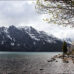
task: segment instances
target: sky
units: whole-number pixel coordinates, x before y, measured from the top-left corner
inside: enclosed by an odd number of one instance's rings
[[[34,0],[29,0],[15,1],[11,0],[13,1],[10,1],[6,0],[8,1],[3,0],[5,1],[0,1],[0,28],[2,26],[6,26],[7,27],[12,25],[19,26],[32,26],[38,30],[41,31],[41,30],[47,32],[49,34],[51,34],[58,38],[62,39],[69,38],[71,38],[74,42],[74,28],[70,28],[70,26],[64,27],[61,25],[60,26],[56,24],[48,23],[43,20],[43,18],[47,17],[51,17],[46,14],[42,14],[38,13],[36,9],[35,8],[36,1]]]

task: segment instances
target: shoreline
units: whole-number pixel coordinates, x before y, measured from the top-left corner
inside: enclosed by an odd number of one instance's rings
[[[23,54],[19,55],[21,54],[15,55],[17,54],[13,54],[9,55],[11,54],[5,54],[3,57],[3,54],[0,54],[0,73],[2,74],[6,74],[6,70],[7,72],[7,74],[64,74],[62,73],[67,74],[74,74],[74,65],[70,59],[69,60],[68,64],[67,62],[63,62],[62,57],[61,59],[62,55],[61,53],[43,53],[39,54],[41,53],[38,54],[34,53],[34,55],[32,54],[29,55],[29,52],[28,55],[24,54],[23,56]]]
[[[49,60],[49,62],[54,61],[57,59],[62,59],[64,63],[69,63],[70,59],[73,63],[74,65],[74,55],[65,55],[63,58],[63,54],[59,54],[54,56],[50,59],[52,60]]]

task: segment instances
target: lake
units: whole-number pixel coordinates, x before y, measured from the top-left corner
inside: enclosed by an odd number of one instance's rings
[[[47,61],[49,60],[54,56],[58,54],[62,54],[59,52],[0,52],[0,74],[64,74],[62,73],[70,74],[74,74],[74,65],[71,60],[69,63],[63,63],[62,59],[57,58],[56,61],[50,62]]]

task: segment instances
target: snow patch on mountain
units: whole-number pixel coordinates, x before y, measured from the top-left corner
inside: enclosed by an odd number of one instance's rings
[[[15,28],[15,26],[9,26],[16,29],[17,29],[21,31],[24,30],[24,32],[26,32],[33,40],[40,41],[40,40],[45,41],[49,43],[56,43],[56,38],[51,35],[49,36],[46,32],[42,31],[38,31],[32,27],[31,26],[19,27]],[[9,38],[9,39],[14,41],[15,43],[16,40],[13,36],[13,39],[9,33],[8,28],[3,27],[3,28],[0,29],[0,30],[5,33],[7,38]],[[12,46],[15,44],[11,43]],[[5,38],[3,35],[3,40]],[[43,44],[45,44],[44,41]],[[1,30],[1,29],[2,29],[3,30]],[[34,44],[35,44],[35,43],[34,42]],[[18,46],[19,46],[19,45],[18,44]]]
[[[49,51],[50,48],[50,51],[54,51],[52,50],[56,51],[56,49],[61,50],[60,48],[62,44],[62,42],[58,39],[55,37],[51,35],[48,35],[46,32],[42,31],[38,31],[32,27],[24,27],[20,28],[13,26],[8,27],[10,28],[0,27],[0,45],[1,43],[0,48],[2,48],[4,51],[5,49],[10,50],[11,48],[11,51],[17,50],[16,51],[18,50],[23,51],[21,50],[26,51],[32,51],[30,50],[35,51]]]
[[[39,41],[41,39],[35,38],[37,37],[33,34],[29,34],[29,35],[31,38],[36,40]]]

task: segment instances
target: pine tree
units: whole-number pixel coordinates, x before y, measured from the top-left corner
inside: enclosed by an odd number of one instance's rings
[[[65,53],[66,55],[67,53],[67,44],[64,40],[63,45],[63,49],[62,47],[63,51],[63,58]]]

